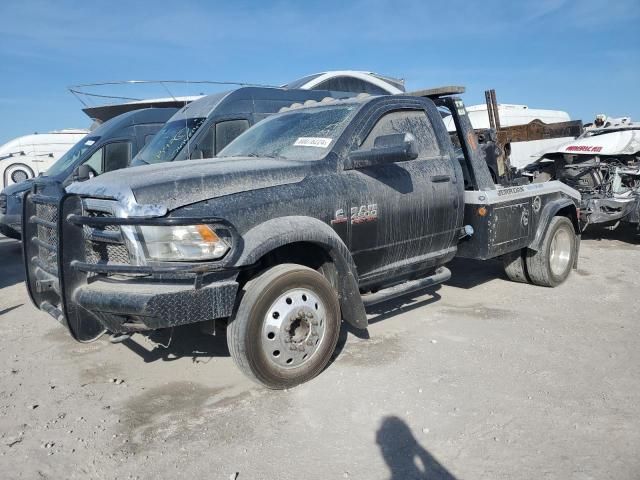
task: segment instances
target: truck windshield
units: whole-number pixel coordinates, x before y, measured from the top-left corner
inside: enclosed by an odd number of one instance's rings
[[[262,121],[238,137],[219,153],[217,157],[259,157],[282,158],[294,160],[313,161],[323,158],[344,129],[357,109],[359,105],[355,104],[339,105],[308,108],[274,115]]]
[[[154,136],[150,143],[143,148],[136,156],[131,165],[153,164],[173,161],[192,136],[204,122],[207,118],[189,118],[169,122]]]
[[[92,137],[83,139],[77,143],[52,165],[42,176],[55,176],[66,171],[71,167],[75,167],[84,155],[84,153],[88,150],[98,141],[100,137]]]

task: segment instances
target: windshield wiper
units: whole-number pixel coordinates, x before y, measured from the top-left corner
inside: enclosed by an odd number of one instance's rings
[[[251,157],[264,158],[268,158],[275,159],[284,158],[284,157],[277,155],[260,154],[254,153],[250,153],[252,154],[244,155],[243,156]]]
[[[253,158],[261,158],[280,159],[284,159],[286,158],[278,155],[274,155],[260,154],[253,152],[249,153],[243,154],[238,154],[222,156],[217,156],[216,158],[244,158],[248,157]]]

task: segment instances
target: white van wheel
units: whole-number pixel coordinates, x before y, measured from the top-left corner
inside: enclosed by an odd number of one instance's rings
[[[19,183],[28,179],[29,178],[28,174],[25,170],[19,169],[12,171],[11,178],[11,180],[15,183]]]
[[[34,173],[32,169],[26,165],[22,164],[14,164],[9,166],[5,169],[4,176],[4,187],[14,184],[19,183],[33,177]]]

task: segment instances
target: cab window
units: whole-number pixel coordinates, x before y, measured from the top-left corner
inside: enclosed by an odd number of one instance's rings
[[[381,117],[376,123],[360,147],[366,150],[373,149],[375,140],[378,136],[401,133],[411,133],[416,139],[418,150],[419,158],[432,157],[440,156],[440,151],[435,133],[425,111],[421,110],[403,110],[388,113]]]
[[[214,135],[215,129],[215,125],[211,125],[203,136],[201,141],[198,142],[198,150],[202,152],[202,158],[213,158],[215,149],[214,146],[214,141],[215,137]]]
[[[239,119],[237,120],[231,120],[218,122],[215,126],[215,154],[219,152],[238,136],[250,127],[248,119]]]
[[[131,159],[131,142],[116,142],[105,145],[104,161],[104,171],[112,171],[127,167]]]

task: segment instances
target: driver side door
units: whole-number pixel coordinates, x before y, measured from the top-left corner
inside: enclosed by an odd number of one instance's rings
[[[442,257],[452,256],[455,249],[453,237],[459,211],[454,183],[457,178],[448,151],[440,145],[427,112],[421,108],[404,108],[381,112],[367,131],[361,144],[353,147],[359,150],[371,150],[378,136],[410,133],[415,137],[418,149],[418,157],[414,159],[370,166],[346,171],[350,188],[350,246],[362,283],[377,283],[419,269],[442,263]]]

